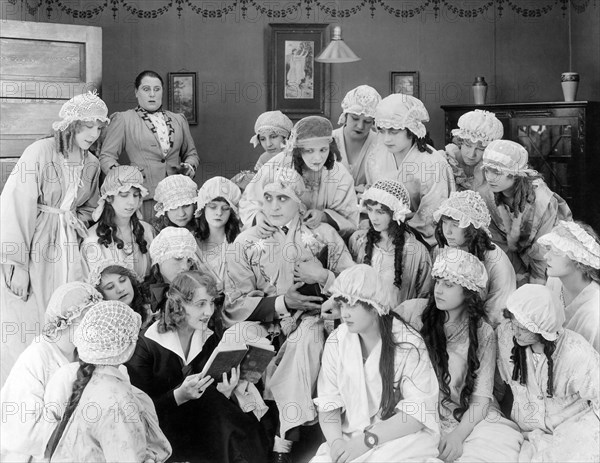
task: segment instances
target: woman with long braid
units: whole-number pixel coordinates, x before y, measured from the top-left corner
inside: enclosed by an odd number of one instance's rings
[[[365,263],[376,269],[381,277],[387,281],[394,298],[395,307],[407,299],[427,297],[431,288],[431,260],[426,246],[418,240],[417,233],[407,224],[406,217],[410,212],[410,197],[408,191],[400,182],[393,180],[379,180],[363,194],[363,204],[369,216],[369,229],[356,231],[350,239],[350,251],[356,263]]]
[[[45,396],[48,404],[64,404],[65,390],[69,393],[64,412],[58,414],[58,424],[48,442],[45,457],[52,462],[163,462],[171,455],[171,446],[159,426],[157,415],[150,397],[132,386],[127,375],[118,367],[131,357],[135,349],[142,318],[121,301],[102,301],[91,307],[83,318],[75,333],[74,343],[79,352],[79,362],[67,365],[57,372],[48,385]]]
[[[434,294],[428,299],[406,301],[396,311],[415,328],[419,330],[424,339],[440,385],[440,404],[439,408],[441,435],[439,458],[445,461],[484,462],[517,461],[523,438],[516,425],[501,416],[493,397],[493,393],[496,352],[496,339],[492,327],[484,321],[484,305],[481,295],[485,290],[488,277],[483,263],[476,257],[462,250],[454,248],[444,248],[435,261],[432,274],[436,280]]]
[[[563,310],[555,304],[550,290],[542,285],[528,284],[518,289],[508,298],[506,315],[511,320],[503,322],[498,328],[498,370],[503,380],[510,386],[514,398],[510,417],[518,424],[526,439],[519,455],[519,462],[539,461],[550,462],[600,462],[600,423],[598,414],[600,393],[600,355],[579,333],[562,328],[565,318]]]

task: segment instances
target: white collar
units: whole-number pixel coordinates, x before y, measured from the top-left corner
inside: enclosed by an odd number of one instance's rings
[[[166,349],[169,350],[179,356],[183,360],[184,365],[188,365],[201,351],[206,341],[213,333],[209,328],[203,331],[197,330],[193,332],[190,349],[187,359],[184,355],[180,340],[176,330],[163,333],[159,333],[157,328],[158,324],[158,320],[148,328],[145,334],[145,337],[154,341]]]

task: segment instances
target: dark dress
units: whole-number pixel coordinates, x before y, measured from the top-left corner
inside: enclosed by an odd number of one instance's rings
[[[216,382],[209,387],[200,398],[177,406],[173,393],[187,375],[201,372],[204,365],[219,342],[218,337],[214,334],[207,338],[200,351],[187,366],[181,357],[173,351],[146,336],[149,330],[157,330],[154,324],[139,337],[134,354],[126,364],[132,384],[145,392],[152,398],[158,415],[161,428],[171,443],[173,451],[170,461],[209,462],[253,462],[262,463],[268,460],[268,444],[266,435],[261,424],[252,413],[244,413],[234,401],[228,399],[216,389]]]

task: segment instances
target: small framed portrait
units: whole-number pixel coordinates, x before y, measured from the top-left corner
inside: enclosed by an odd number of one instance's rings
[[[405,72],[401,71],[392,71],[390,80],[391,84],[390,91],[392,93],[401,93],[413,96],[419,99],[419,73],[416,71]]]
[[[325,34],[328,24],[270,24],[270,42],[267,60],[269,68],[268,76],[269,96],[269,110],[281,110],[292,119],[298,119],[308,115],[319,115],[326,116],[328,111],[325,102],[325,88],[329,65],[316,62],[315,58],[320,54],[325,45]]]
[[[173,72],[168,74],[168,109],[173,112],[178,113],[183,113],[190,125],[196,125],[198,122],[196,93],[196,86],[197,72]]]

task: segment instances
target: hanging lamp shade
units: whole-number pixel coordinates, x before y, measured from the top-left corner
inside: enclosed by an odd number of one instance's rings
[[[333,30],[332,40],[317,58],[315,58],[315,61],[325,63],[346,63],[358,61],[361,59],[345,44],[341,37],[341,27],[335,26]]]

